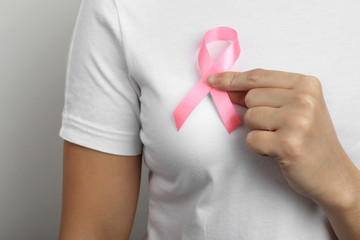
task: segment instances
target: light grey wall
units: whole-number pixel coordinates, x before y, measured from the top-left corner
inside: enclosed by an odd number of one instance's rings
[[[66,60],[72,32],[80,2],[80,0],[30,0],[26,1],[14,0],[1,0],[0,5],[0,239],[9,240],[28,240],[57,239],[59,230],[61,207],[62,155],[62,139],[58,136],[61,120],[61,112],[63,107]],[[131,239],[141,239],[145,231],[147,219],[147,170],[144,165],[140,199]]]

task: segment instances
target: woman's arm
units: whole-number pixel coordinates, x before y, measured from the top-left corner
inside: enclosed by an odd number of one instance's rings
[[[141,172],[141,155],[135,156],[120,156],[97,151],[64,141],[63,168],[62,210],[59,240],[86,239],[90,240],[105,239],[128,239],[130,234],[135,214],[139,192]]]
[[[339,240],[360,240],[360,174],[356,167],[352,163],[348,156],[344,153],[345,162],[350,163],[348,168],[354,170],[350,177],[353,179],[351,184],[343,184],[343,190],[344,188],[343,194],[334,195],[331,199],[326,199],[326,201],[320,201],[316,202],[324,211],[329,221]],[[353,189],[352,191],[348,189]]]

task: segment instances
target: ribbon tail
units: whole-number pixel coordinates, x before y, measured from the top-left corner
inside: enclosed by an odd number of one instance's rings
[[[220,116],[229,134],[238,126],[241,124],[241,121],[235,110],[233,105],[226,91],[224,91],[213,88],[210,92],[217,109]]]
[[[191,113],[206,95],[211,91],[212,87],[210,86],[202,79],[185,97],[176,108],[173,113],[174,118],[177,129],[179,131],[185,121]]]

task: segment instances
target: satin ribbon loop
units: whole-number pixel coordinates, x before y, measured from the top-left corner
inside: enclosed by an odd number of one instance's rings
[[[216,73],[228,71],[236,61],[240,54],[240,47],[236,31],[234,29],[227,27],[216,27],[206,32],[198,55],[198,61],[202,77],[195,87],[189,92],[176,108],[173,113],[174,118],[177,129],[179,131],[185,121],[194,109],[207,94],[210,93],[220,116],[229,134],[238,126],[241,122],[232,104],[226,91],[213,88],[206,82],[207,77]],[[207,49],[206,44],[217,40],[228,40],[232,42],[217,59],[214,64]]]

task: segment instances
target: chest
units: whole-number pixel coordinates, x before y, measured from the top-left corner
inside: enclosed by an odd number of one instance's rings
[[[141,120],[142,124],[141,137],[144,144],[144,150],[148,153],[154,168],[179,169],[200,169],[218,164],[217,159],[230,152],[229,160],[248,154],[245,139],[248,129],[243,125],[229,135],[224,127],[210,95],[205,98],[190,115],[179,132],[176,128],[172,113],[179,103],[201,78],[197,56],[205,32],[211,28],[222,25],[234,28],[238,33],[241,50],[240,56],[231,71],[244,71],[256,68],[270,69],[308,74],[318,77],[322,83],[327,104],[340,140],[346,150],[353,159],[360,154],[360,67],[360,29],[358,25],[360,17],[357,13],[360,7],[360,3],[325,3],[325,1],[304,1],[292,4],[279,1],[275,4],[254,1],[250,3],[242,1],[227,1],[221,6],[213,1],[190,2],[188,8],[178,6],[176,14],[171,14],[176,6],[163,4],[162,8],[152,6],[146,11],[140,10],[137,17],[125,16],[126,20],[142,27],[142,32],[136,32],[129,28],[126,33],[128,48],[133,73],[141,89]],[[224,50],[226,43],[220,42],[207,46],[214,59]],[[240,118],[246,110],[239,106],[235,106]]]

